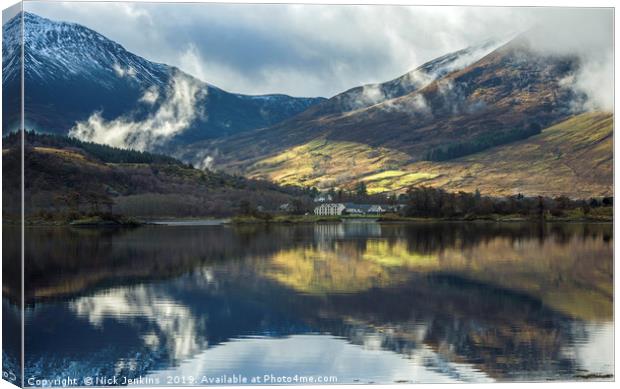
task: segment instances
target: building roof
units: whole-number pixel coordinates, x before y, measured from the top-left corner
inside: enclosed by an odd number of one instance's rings
[[[362,204],[350,203],[346,203],[344,204],[347,209],[359,209],[365,211],[366,211],[372,207],[374,205],[372,204]]]

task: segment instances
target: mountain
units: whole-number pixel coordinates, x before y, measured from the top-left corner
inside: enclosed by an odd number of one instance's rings
[[[548,128],[581,113],[578,107],[585,97],[566,85],[565,80],[578,70],[580,63],[576,57],[548,55],[532,49],[526,36],[522,34],[461,68],[449,69],[428,82],[410,91],[390,86],[401,85],[407,75],[376,87],[379,91],[397,91],[375,104],[362,104],[360,108],[343,105],[352,95],[361,93],[363,87],[348,91],[316,105],[298,115],[271,127],[187,146],[178,155],[187,161],[199,150],[213,159],[214,166],[229,171],[289,184],[310,185],[325,189],[336,187],[351,189],[360,181],[374,182],[375,191],[404,191],[410,185],[428,184],[456,190],[466,187],[471,190],[483,184],[488,194],[525,193],[531,194],[554,193],[573,195],[610,194],[612,148],[607,131],[602,139],[584,137],[577,146],[567,139],[567,146],[597,149],[599,140],[608,154],[598,155],[595,162],[604,173],[596,175],[595,182],[590,182],[584,173],[574,174],[561,167],[569,163],[570,153],[556,155],[559,175],[567,175],[564,188],[558,179],[553,187],[543,188],[532,180],[487,180],[485,175],[493,168],[493,161],[485,159],[489,165],[481,169],[461,169],[471,174],[465,178],[452,179],[450,174],[465,158],[512,145],[539,135]],[[505,167],[514,166],[514,170],[507,169],[504,173],[522,175],[541,173],[533,169],[548,157],[544,154],[527,153],[529,160],[518,159],[516,154],[506,155]],[[442,61],[437,60],[424,65],[419,69],[432,68]],[[586,125],[582,130],[588,133],[593,129]]]
[[[305,111],[271,128],[262,129],[253,133],[246,137],[222,139],[222,142],[199,142],[177,149],[175,154],[185,160],[192,161],[196,155],[201,156],[213,153],[218,154],[220,145],[225,153],[227,149],[226,145],[229,141],[235,143],[234,148],[244,147],[236,141],[243,142],[252,138],[259,140],[276,135],[269,142],[273,141],[277,143],[282,141],[286,144],[295,144],[300,135],[302,139],[311,138],[320,131],[323,124],[340,117],[348,117],[353,111],[360,111],[376,105],[385,104],[389,105],[392,100],[417,91],[452,72],[465,68],[499,47],[502,42],[494,40],[444,55],[426,63],[411,71],[392,80],[383,83],[369,84],[353,88],[313,105]],[[270,145],[264,144],[260,148],[270,151]],[[307,135],[301,132],[306,129]],[[212,152],[205,152],[205,149]]]
[[[439,57],[391,81],[352,88],[329,99],[295,98],[283,95],[248,96],[232,94],[194,78],[171,66],[153,63],[126,51],[123,47],[80,25],[52,21],[25,13],[26,127],[68,135],[98,143],[166,153],[193,165],[286,184],[351,189],[363,180],[371,191],[403,192],[411,185],[428,184],[454,190],[483,188],[487,194],[565,194],[570,196],[611,195],[611,163],[613,156],[605,112],[582,116],[585,97],[567,82],[580,70],[580,60],[575,56],[552,54],[533,49],[528,32],[503,42],[491,41]],[[4,45],[4,88],[14,88],[20,74],[14,70],[19,50],[13,45]],[[561,123],[575,126],[589,136],[577,137],[564,132],[566,145],[546,141],[545,133]],[[574,163],[572,154],[594,159],[586,165],[597,173],[589,174]],[[18,33],[15,19],[3,27],[3,33],[9,35]],[[544,176],[554,185],[542,186],[533,179]],[[550,178],[543,169],[555,169],[556,176]],[[15,118],[7,115],[4,131]],[[540,153],[527,152],[532,148],[540,148]],[[508,152],[512,147],[520,153]]]
[[[186,74],[174,67],[149,61],[127,51],[123,47],[100,34],[78,24],[52,21],[30,13],[24,13],[25,115],[27,127],[57,134],[66,134],[80,122],[84,124],[79,131],[75,128],[73,135],[80,135],[83,139],[143,149],[154,149],[169,142],[181,144],[245,131],[274,124],[303,111],[323,98],[297,98],[284,95],[253,96],[230,93]],[[3,26],[4,44],[3,85],[7,87],[20,82],[18,41],[20,20],[18,16]],[[3,124],[3,134],[15,125],[15,118],[7,117]],[[136,126],[143,129],[141,134],[131,133]]]
[[[334,115],[365,108],[411,93],[428,85],[433,81],[440,78],[454,71],[459,70],[478,60],[498,47],[500,43],[494,40],[490,40],[479,45],[470,47],[447,54],[428,62],[417,68],[401,76],[389,81],[381,83],[369,84],[352,88],[331,98],[314,105],[297,118],[298,120],[315,118],[321,116]]]

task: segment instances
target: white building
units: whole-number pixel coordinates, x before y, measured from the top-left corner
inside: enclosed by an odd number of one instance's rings
[[[368,210],[367,213],[374,214],[382,214],[386,212],[387,210],[384,206],[380,205],[371,205]]]
[[[347,214],[354,215],[363,215],[367,213],[368,213],[368,209],[370,208],[370,205],[366,204],[346,203],[345,206],[346,207],[345,211]]]
[[[314,211],[315,215],[322,216],[331,216],[342,215],[346,208],[345,204],[339,203],[324,203],[319,206],[315,207]]]

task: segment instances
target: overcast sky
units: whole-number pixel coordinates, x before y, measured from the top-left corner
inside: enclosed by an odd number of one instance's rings
[[[127,49],[150,60],[174,65],[205,81],[229,91],[248,94],[283,93],[298,96],[331,96],[354,86],[392,79],[440,55],[491,39],[503,37],[539,25],[547,26],[541,38],[548,49],[583,51],[588,56],[601,56],[593,48],[610,55],[613,50],[613,12],[609,9],[565,9],[537,8],[358,6],[210,4],[26,2],[24,9],[52,19],[80,23],[97,31],[122,45]]]

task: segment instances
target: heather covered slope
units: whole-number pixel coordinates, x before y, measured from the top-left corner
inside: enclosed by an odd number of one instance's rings
[[[613,114],[594,112],[574,116],[556,125],[546,128],[539,134],[523,140],[485,150],[471,155],[447,161],[436,162],[426,161],[411,162],[407,153],[382,147],[374,148],[359,142],[336,141],[325,138],[314,140],[253,164],[247,170],[249,176],[292,185],[313,185],[326,188],[337,186],[353,188],[357,182],[364,181],[370,193],[390,191],[402,192],[412,185],[429,185],[453,191],[461,190],[471,192],[479,188],[484,194],[507,195],[521,193],[531,195],[567,195],[573,197],[608,196],[613,194]]]
[[[359,109],[340,113],[321,115],[319,109],[325,102],[277,125],[243,134],[195,144],[178,151],[177,155],[188,161],[195,153],[208,154],[214,159],[215,166],[230,171],[253,175],[257,172],[256,166],[278,160],[288,153],[303,152],[304,147],[318,143],[356,145],[371,158],[383,155],[381,164],[389,165],[390,170],[420,161],[447,161],[530,137],[539,133],[543,129],[574,115],[583,96],[578,95],[565,81],[578,69],[579,61],[575,57],[545,55],[530,48],[527,39],[519,37],[463,69],[453,71],[410,93]],[[352,174],[358,179],[362,174],[379,173],[374,169]],[[335,158],[331,153],[323,153],[324,160]],[[321,173],[313,170],[311,174]]]

